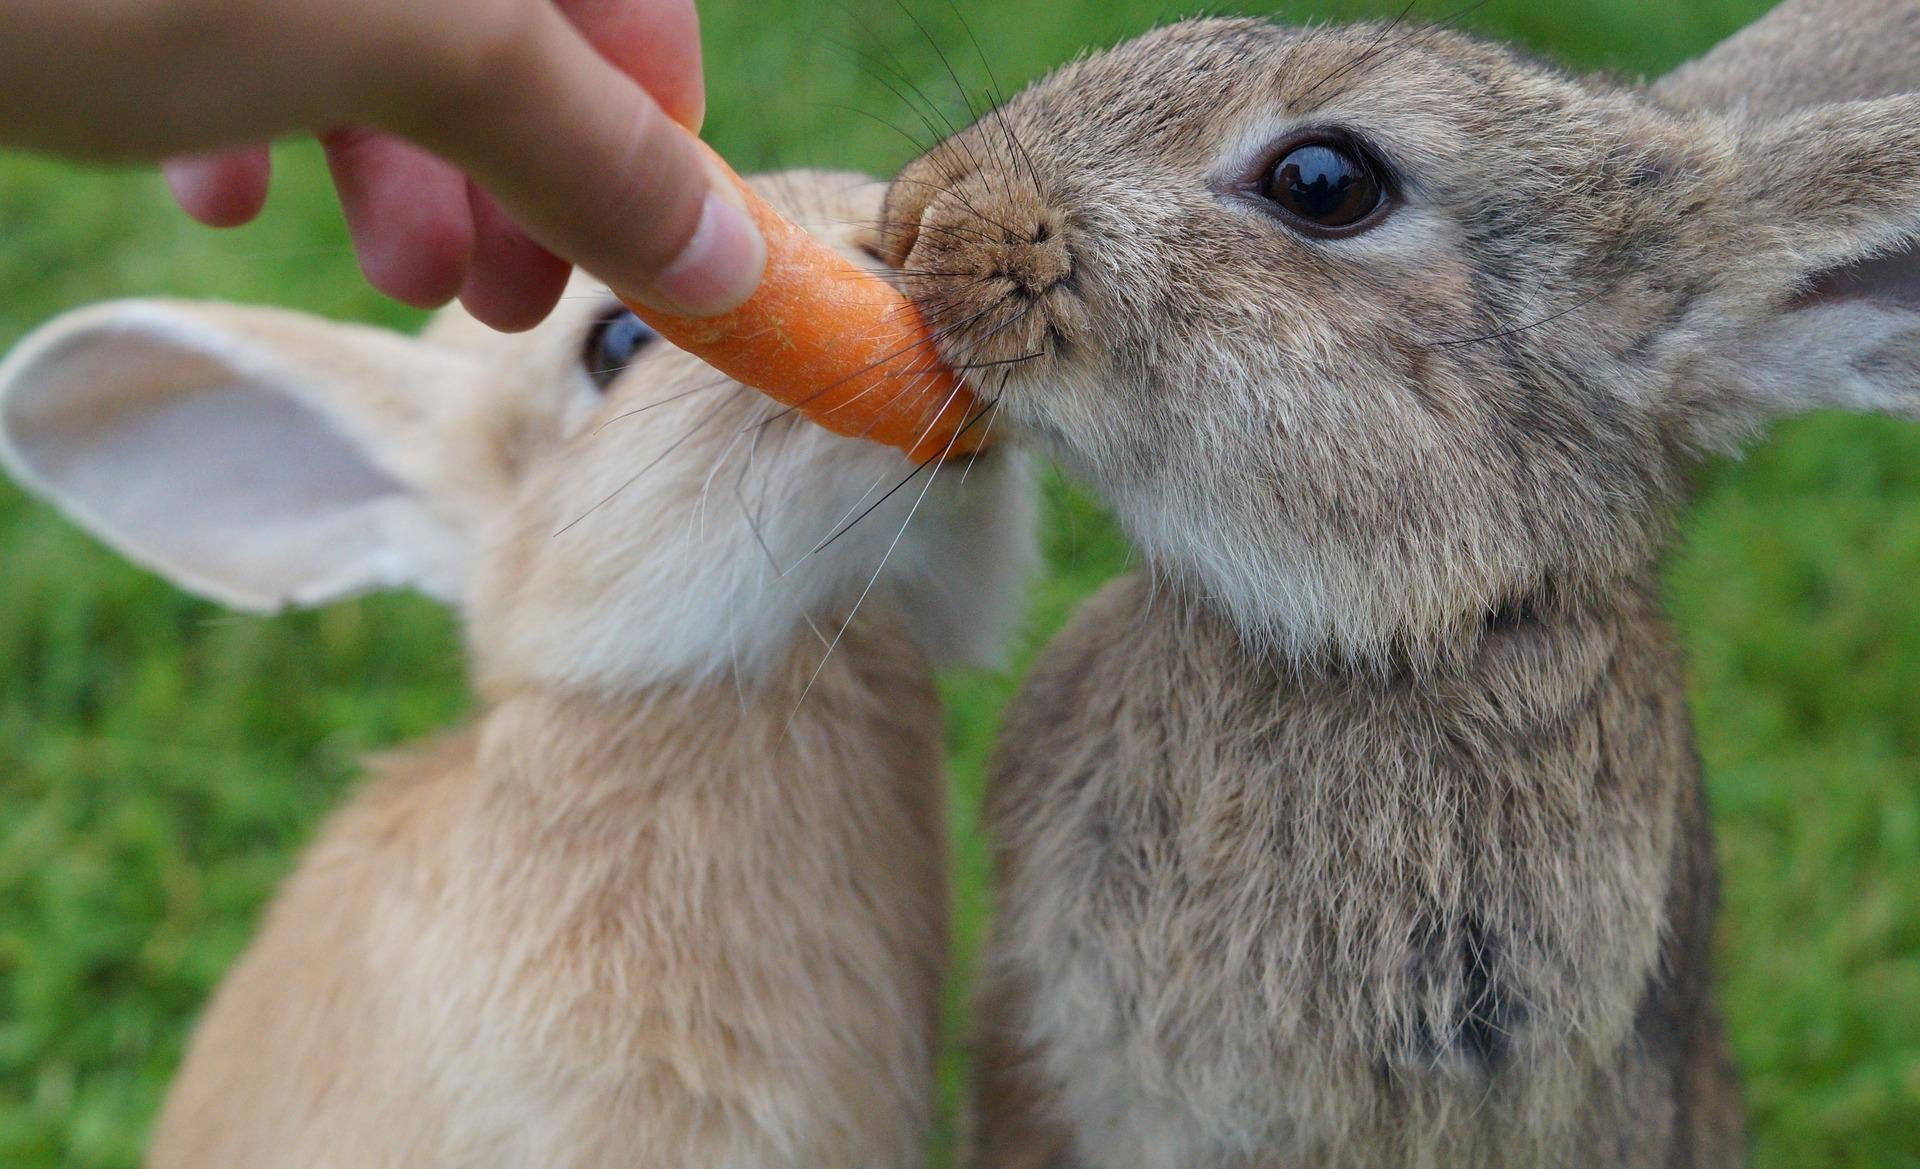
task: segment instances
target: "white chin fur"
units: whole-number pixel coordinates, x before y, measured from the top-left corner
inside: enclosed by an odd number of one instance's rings
[[[535,677],[562,686],[622,691],[661,683],[755,685],[789,658],[800,638],[833,641],[852,608],[900,612],[933,664],[995,664],[1022,611],[1026,583],[1036,556],[1034,504],[1027,461],[1014,450],[1001,450],[973,465],[942,466],[919,475],[876,506],[913,468],[897,451],[803,426],[775,426],[752,442],[744,437],[668,453],[646,482],[623,491],[617,477],[647,464],[644,450],[583,485],[576,477],[554,511],[554,531],[520,533],[520,539],[578,542],[562,555],[529,556],[530,575],[482,592],[476,603],[490,635],[478,649],[489,672]]]

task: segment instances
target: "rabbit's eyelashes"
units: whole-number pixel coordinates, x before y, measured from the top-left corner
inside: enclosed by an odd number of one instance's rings
[[[1837,298],[1794,299],[1817,275],[1908,244],[1920,224],[1920,143],[1906,150],[1912,102],[1812,111],[1797,124],[1744,122],[1664,110],[1634,91],[1577,79],[1447,30],[1376,26],[1297,31],[1250,20],[1177,24],[1064,68],[906,168],[887,201],[892,257],[959,363],[991,362],[1005,413],[1100,486],[1153,563],[1220,607],[1254,641],[1295,653],[1424,658],[1469,644],[1490,613],[1606,594],[1658,556],[1696,451],[1725,445],[1781,411],[1825,404],[1900,408],[1914,367],[1905,318],[1856,309],[1836,323]],[[1808,347],[1810,331],[1853,341]]]

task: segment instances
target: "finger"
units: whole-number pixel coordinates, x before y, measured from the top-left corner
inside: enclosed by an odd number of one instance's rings
[[[570,278],[571,266],[542,247],[511,221],[488,194],[469,184],[469,197],[474,226],[474,242],[471,265],[459,295],[462,304],[475,319],[504,332],[524,331],[542,322],[558,303]]]
[[[447,163],[418,148],[389,136],[361,129],[345,129],[322,134],[329,165],[361,267],[370,283],[388,296],[416,307],[433,308],[449,302],[464,285],[473,248],[474,228],[464,176]]]
[[[542,5],[519,36],[490,52],[487,69],[437,74],[442,88],[396,104],[392,127],[457,163],[473,175],[530,234],[550,250],[591,270],[621,294],[685,313],[712,316],[740,304],[757,284],[765,265],[765,245],[728,182],[715,176],[698,141],[666,116],[644,90],[602,58],[556,10]]]
[[[162,173],[174,200],[194,219],[211,227],[236,227],[254,220],[265,205],[271,182],[271,159],[265,145],[227,152],[178,158],[162,162]]]
[[[642,86],[674,121],[697,133],[705,113],[705,95],[698,17],[693,0],[555,0],[558,7],[603,57]]]

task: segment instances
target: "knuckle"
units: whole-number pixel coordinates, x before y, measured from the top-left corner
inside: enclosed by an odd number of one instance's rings
[[[450,118],[479,117],[508,100],[525,86],[540,32],[538,5],[520,0],[482,0],[463,9],[459,22],[430,21],[416,34],[435,43],[419,56],[436,64],[414,78],[415,90],[399,96],[406,108],[401,113],[418,118],[429,131]]]
[[[645,204],[640,210],[646,217],[657,266],[663,266],[681,251],[696,229],[705,187],[697,170],[685,161],[686,144],[680,140],[680,131],[658,108],[648,103],[645,117],[637,122],[620,177],[627,192],[639,191]]]
[[[577,223],[601,252],[619,252],[621,267],[633,277],[650,280],[667,268],[693,238],[701,215],[706,184],[697,160],[688,159],[688,146],[677,127],[653,105],[644,102],[623,130],[624,139],[605,156],[604,168],[582,190],[583,199],[577,210]]]

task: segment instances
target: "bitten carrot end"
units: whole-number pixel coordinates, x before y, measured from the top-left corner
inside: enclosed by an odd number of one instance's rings
[[[729,170],[748,210],[766,239],[768,259],[765,277],[748,300],[727,314],[710,318],[681,317],[638,303],[629,306],[666,339],[738,381],[764,393],[830,431],[895,446],[920,461],[973,453],[983,445],[977,400],[937,354],[932,332],[915,305],[885,280],[865,270],[783,216]]]

